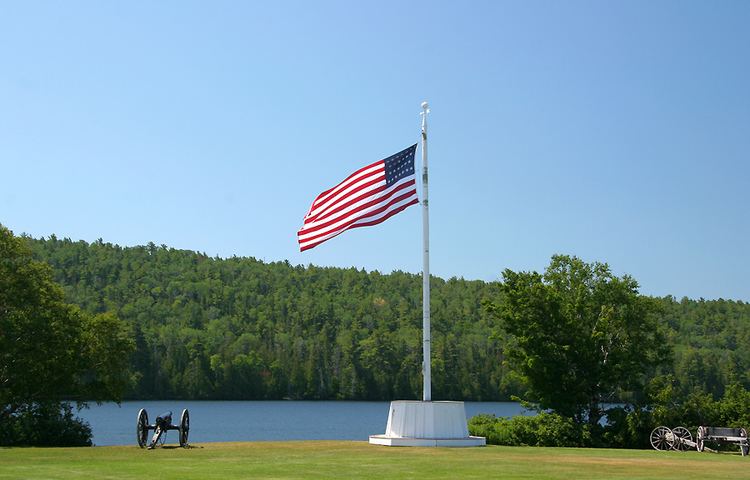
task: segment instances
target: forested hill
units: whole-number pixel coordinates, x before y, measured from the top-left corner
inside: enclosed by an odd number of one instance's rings
[[[397,271],[390,274],[351,269],[294,266],[286,262],[265,263],[253,258],[213,258],[200,253],[153,245],[124,248],[100,241],[91,244],[52,237],[48,239],[27,239],[37,259],[50,263],[56,280],[64,286],[68,300],[93,313],[112,311],[132,326],[137,348],[131,363],[137,379],[129,398],[258,399],[352,399],[385,400],[421,397],[421,276]],[[432,279],[432,358],[433,399],[502,400],[519,391],[503,362],[503,340],[495,334],[497,327],[482,306],[483,299],[496,300],[500,290],[495,282]],[[730,301],[677,301],[670,297],[659,300],[675,353],[674,365],[664,365],[665,372],[673,371],[682,381],[720,395],[728,381],[739,380],[750,388],[750,304]]]
[[[385,275],[350,269],[292,266],[287,262],[265,263],[252,258],[215,259],[199,253],[156,246],[125,248],[106,243],[62,240],[30,240],[35,257],[52,265],[56,280],[63,285],[69,300],[92,312],[112,311],[132,326],[138,347],[132,363],[141,378],[130,396],[139,398],[306,399],[373,399],[416,398],[421,394],[421,276],[400,272]],[[498,342],[490,340],[491,326],[481,307],[481,299],[494,295],[493,285],[478,281],[434,279],[432,285],[433,375],[435,398],[500,399],[506,392]]]

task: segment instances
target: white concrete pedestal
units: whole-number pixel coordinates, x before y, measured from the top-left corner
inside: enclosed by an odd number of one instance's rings
[[[412,401],[393,401],[391,404],[385,434],[381,435],[372,435],[368,438],[370,444],[390,446],[435,446],[458,447],[484,446],[486,442],[484,437],[469,436],[463,402],[445,401],[434,402]]]

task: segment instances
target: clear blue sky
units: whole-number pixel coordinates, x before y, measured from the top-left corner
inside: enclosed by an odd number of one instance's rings
[[[312,198],[356,169],[418,141],[420,102],[430,101],[430,147],[432,272],[438,276],[493,280],[505,269],[542,270],[556,252],[609,263],[617,274],[633,274],[645,294],[750,300],[748,208],[750,197],[750,1],[725,1],[309,2],[64,2],[10,1],[0,4],[0,222],[16,232],[136,245],[151,242],[223,256],[252,256],[270,261],[421,272],[421,211],[414,206],[379,226],[351,231],[301,255],[295,237]]]

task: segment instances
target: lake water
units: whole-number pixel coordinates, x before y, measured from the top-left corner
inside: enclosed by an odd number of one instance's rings
[[[173,414],[173,424],[178,424],[182,408],[188,408],[190,413],[190,427],[189,440],[192,445],[208,442],[244,441],[317,440],[367,440],[370,434],[384,434],[390,402],[306,401],[128,401],[121,404],[107,403],[100,405],[92,404],[89,409],[83,410],[77,415],[89,422],[93,430],[93,441],[95,445],[136,445],[136,418],[140,408],[146,408],[152,425],[157,415],[171,410]],[[515,402],[465,402],[467,419],[482,412],[505,417],[520,415],[533,415]],[[178,431],[169,431],[166,440],[168,444],[178,444]]]

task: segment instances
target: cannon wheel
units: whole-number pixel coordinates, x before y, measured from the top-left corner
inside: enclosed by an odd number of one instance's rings
[[[696,447],[697,451],[702,452],[703,452],[705,448],[704,441],[704,437],[706,436],[706,432],[705,427],[701,426],[697,430]]]
[[[672,431],[667,427],[663,426],[659,426],[654,429],[651,433],[650,438],[650,443],[654,449],[664,451],[672,449],[674,444]]]
[[[673,448],[678,451],[685,451],[689,449],[689,445],[685,442],[686,440],[692,442],[693,438],[690,432],[687,428],[680,426],[673,429],[672,430],[674,442]]]
[[[137,441],[140,448],[144,448],[146,446],[149,428],[147,411],[143,408],[139,410],[137,417],[137,424],[136,428],[137,432]]]
[[[179,443],[181,447],[186,448],[188,445],[188,440],[190,424],[189,413],[188,409],[183,409],[181,416],[179,430]]]

